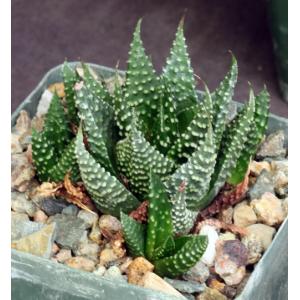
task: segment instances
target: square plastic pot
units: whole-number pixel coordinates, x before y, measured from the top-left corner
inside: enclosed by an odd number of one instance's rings
[[[40,257],[14,250],[12,250],[11,262],[12,266],[11,272],[12,276],[12,300],[30,300],[37,299],[50,300],[54,299],[59,300],[64,300],[73,299],[80,300],[103,299],[118,300],[122,299],[139,300],[161,300],[174,299],[175,297],[148,289],[125,283],[113,281],[90,273],[76,270]],[[256,266],[241,295],[235,299],[242,300],[280,300],[287,299],[288,261],[287,255],[288,245],[288,221],[286,219],[277,232],[271,245]],[[37,87],[32,92],[21,104],[12,115],[11,124],[13,127],[21,110],[26,110],[32,118],[35,114],[39,100],[44,90],[51,84],[57,82],[62,81],[61,70],[62,64],[48,71]],[[268,132],[272,132],[280,129],[284,130],[287,142],[287,133],[288,127],[286,119],[271,114],[269,121]],[[114,74],[114,70],[109,68],[93,64],[89,64],[97,72],[105,77],[109,77]],[[79,64],[74,61],[73,66]],[[199,90],[199,95],[203,94]]]

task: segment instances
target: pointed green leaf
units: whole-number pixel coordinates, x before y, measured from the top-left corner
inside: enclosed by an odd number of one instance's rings
[[[145,238],[145,225],[138,222],[133,219],[127,215],[121,212],[121,222],[125,240],[127,245],[129,249],[130,254],[135,257],[140,256],[144,256]]]
[[[197,103],[197,97],[195,87],[196,85],[194,77],[194,73],[192,68],[185,41],[184,33],[183,28],[183,19],[179,25],[176,34],[172,47],[170,51],[170,55],[167,60],[166,65],[163,71],[164,76],[168,82],[176,102],[177,112],[181,112],[183,114],[180,118],[184,119],[188,112],[183,112],[183,108],[190,107]]]
[[[210,185],[210,189],[206,196],[202,199],[201,199],[199,207],[201,209],[207,206],[214,198],[222,187],[236,165],[237,161],[241,154],[247,140],[248,134],[251,128],[255,107],[255,103],[253,94],[251,91],[250,95],[250,99],[248,104],[244,106],[243,110],[238,113],[238,114],[228,127],[224,135],[224,141],[222,144],[222,149],[219,154],[217,161],[216,167]]]
[[[53,96],[47,113],[43,130],[45,137],[46,138],[53,143],[54,149],[55,154],[59,157],[66,146],[69,142],[71,138],[71,132],[69,128],[65,113],[64,114],[64,109],[59,97],[55,91]]]
[[[52,140],[50,140],[46,137],[44,132],[37,132],[34,128],[32,131],[32,155],[33,161],[37,171],[38,177],[40,181],[48,181],[50,178],[50,171],[56,163],[57,158],[54,151],[54,144]]]
[[[100,165],[113,174],[115,173],[111,160],[110,154],[112,151],[112,139],[113,115],[113,111],[112,107],[98,98],[95,97],[86,86],[81,84],[76,87],[76,104],[78,108],[79,115],[81,119],[84,123],[84,129],[88,136],[89,148],[96,161],[100,163]]]
[[[211,127],[210,127],[206,135],[205,141],[199,146],[199,150],[195,151],[185,164],[181,165],[173,174],[167,182],[167,186],[170,194],[175,194],[179,186],[183,181],[186,182],[187,186],[186,190],[187,206],[190,209],[197,210],[199,207],[199,202],[205,195],[208,192],[210,180],[214,170],[216,155],[215,144],[213,134]]]
[[[79,123],[79,119],[77,115],[77,109],[75,105],[75,99],[76,97],[74,87],[76,83],[77,79],[77,76],[75,70],[74,70],[70,67],[66,61],[65,61],[62,69],[64,85],[65,96],[67,105],[67,112],[68,120],[73,123],[77,125]]]
[[[127,138],[118,142],[116,148],[116,152],[119,170],[123,173],[130,182],[132,191],[140,195],[147,195],[149,188],[149,175],[151,170],[161,177],[165,177],[171,173],[174,168],[174,164],[173,161],[165,157],[159,152],[144,138],[143,134],[132,125],[132,129]]]
[[[157,249],[164,244],[165,240],[170,237],[173,233],[171,213],[171,204],[168,199],[167,192],[166,194],[165,188],[160,179],[156,174],[150,173],[150,183],[148,215],[147,237],[146,242],[146,248],[145,252],[148,259],[152,260],[155,254],[155,249]]]
[[[173,252],[175,248],[175,244],[174,240],[172,236],[168,236],[170,237],[167,237],[163,244],[159,246],[159,247],[155,249],[153,259],[154,261],[160,259],[160,258],[172,255]]]
[[[79,129],[76,140],[76,155],[82,179],[87,189],[93,200],[101,212],[119,216],[120,211],[127,213],[137,208],[139,201],[119,182],[117,178],[112,175],[99,164],[85,148],[83,141],[82,129]]]
[[[109,93],[106,87],[97,77],[96,73],[87,65],[83,63],[82,62],[83,72],[83,79],[85,84],[87,88],[94,96],[102,101],[108,103],[106,104],[112,105],[112,98]]]
[[[226,123],[226,118],[228,114],[229,109],[229,105],[232,100],[235,84],[236,84],[238,71],[237,62],[234,56],[232,54],[232,62],[230,70],[214,93],[213,97],[214,101],[214,108],[213,125],[216,143],[217,146],[221,141],[223,133],[225,129]]]
[[[204,253],[207,247],[208,241],[206,236],[189,236],[188,241],[185,241],[184,245],[172,256],[161,259],[154,262],[155,270],[156,273],[161,276],[174,277],[178,276],[186,272],[198,262]]]
[[[64,176],[65,176],[67,172],[70,172],[71,178],[73,181],[77,181],[79,178],[79,171],[75,153],[75,140],[72,140],[62,153],[56,164],[53,166],[49,173],[50,173],[50,177],[51,181],[59,182],[64,180]]]
[[[139,20],[133,35],[133,40],[130,46],[128,65],[126,74],[125,93],[125,102],[132,108],[134,108],[139,120],[138,126],[147,137],[151,136],[153,120],[157,115],[158,107],[160,96],[161,88],[159,80],[155,72],[150,58],[145,54],[145,50],[140,36],[141,26],[141,20]]]
[[[267,127],[270,101],[270,97],[265,87],[260,94],[255,97],[255,108],[254,119],[251,125],[251,129],[248,134],[248,138],[244,148],[239,158],[236,166],[232,173],[230,179],[227,181],[231,184],[236,185],[243,181],[248,168],[251,157],[256,153],[258,146],[262,140],[264,134]]]

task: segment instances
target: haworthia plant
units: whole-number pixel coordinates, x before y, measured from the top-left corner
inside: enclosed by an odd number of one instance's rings
[[[269,96],[266,89],[255,96],[251,90],[249,103],[228,123],[228,116],[238,72],[237,61],[233,54],[230,69],[215,91],[211,91],[204,83],[204,94],[198,98],[196,91],[196,82],[185,42],[183,20],[179,24],[169,56],[161,74],[157,74],[144,48],[141,36],[141,19],[135,29],[130,49],[125,81],[122,86],[117,79],[113,92],[109,93],[103,78],[95,73],[89,65],[83,63],[76,68],[65,63],[62,70],[64,80],[66,99],[60,99],[55,93],[46,117],[45,126],[42,132],[34,132],[33,137],[33,157],[40,180],[61,181],[65,172],[71,171],[74,180],[80,176],[92,198],[100,211],[118,216],[121,211],[126,212],[136,208],[142,200],[155,197],[151,194],[150,173],[152,172],[159,176],[165,191],[156,198],[168,200],[170,212],[173,234],[187,234],[192,227],[199,210],[210,204],[226,182],[237,184],[242,181],[247,171],[248,164],[263,136],[267,125],[269,106]],[[144,253],[156,260],[178,245],[169,237],[166,242],[152,245],[158,251],[154,254],[148,246],[136,248],[136,254]],[[131,231],[138,231],[141,237],[145,229],[128,221]],[[170,270],[175,272],[176,266],[169,265]],[[81,125],[74,142],[79,121]],[[169,264],[166,260],[158,265]],[[135,237],[131,241],[141,240]],[[154,224],[149,221],[149,228]],[[185,188],[180,188],[184,182]],[[115,77],[119,76],[117,71]]]
[[[126,242],[131,255],[136,256],[143,256],[152,261],[155,267],[155,272],[162,276],[166,276],[173,277],[182,274],[190,269],[201,257],[205,251],[207,246],[207,237],[203,236],[199,236],[187,235],[175,238],[172,221],[172,205],[168,198],[167,192],[159,177],[151,172],[150,178],[149,197],[148,221],[147,225],[141,224],[125,214],[121,213],[121,221]]]

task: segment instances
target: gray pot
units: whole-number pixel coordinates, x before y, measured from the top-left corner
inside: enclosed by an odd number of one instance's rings
[[[20,300],[41,299],[46,300],[50,299],[63,300],[74,299],[78,300],[105,299],[110,299],[114,300],[127,299],[136,300],[134,299],[147,300],[173,299],[175,298],[162,293],[125,283],[117,283],[90,273],[79,271],[43,258],[12,250],[12,300]],[[288,223],[287,218],[278,231],[271,245],[265,253],[260,261],[256,266],[243,292],[237,299],[240,300],[282,300],[287,299],[287,275]],[[38,102],[44,90],[51,84],[57,82],[62,81],[61,72],[61,64],[48,72],[38,85],[16,110],[12,115],[11,123],[12,127],[15,123],[20,110],[26,110],[32,118],[35,115]],[[272,132],[283,128],[287,139],[287,120],[270,114],[268,131]],[[109,77],[114,74],[114,70],[106,67],[90,64],[97,72],[105,77]],[[74,61],[73,65],[78,64]]]

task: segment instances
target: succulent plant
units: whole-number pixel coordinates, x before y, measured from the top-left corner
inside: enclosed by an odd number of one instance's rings
[[[88,65],[82,63],[77,72],[65,63],[63,67],[63,74],[66,94],[65,107],[55,94],[45,121],[44,131],[33,134],[33,157],[40,180],[61,181],[65,172],[70,170],[74,180],[78,179],[78,169],[86,188],[100,211],[118,216],[121,212],[128,213],[137,207],[139,202],[149,198],[150,173],[156,174],[163,182],[171,207],[171,213],[174,233],[186,233],[190,230],[199,211],[209,205],[226,182],[236,185],[243,181],[251,158],[262,138],[267,125],[269,104],[269,97],[266,88],[256,97],[251,89],[248,103],[239,111],[232,121],[227,120],[238,72],[237,62],[233,54],[230,70],[215,91],[211,93],[204,83],[204,93],[198,96],[196,92],[196,81],[188,54],[183,31],[183,21],[179,24],[169,57],[162,74],[158,75],[144,49],[140,33],[142,21],[139,21],[133,34],[124,86],[117,81],[120,72],[116,71],[114,92],[109,93],[103,79],[98,77]],[[71,129],[75,125],[79,127],[76,139]]]
[[[154,264],[155,268],[155,272],[162,276],[174,277],[184,273],[194,266],[201,257],[205,251],[207,246],[207,237],[199,235],[183,235],[179,237],[174,236],[172,221],[172,204],[170,203],[168,195],[164,185],[156,174],[150,174],[148,220],[147,225],[140,223],[123,213],[121,213],[121,221],[125,239],[131,255],[136,256],[144,256]]]

